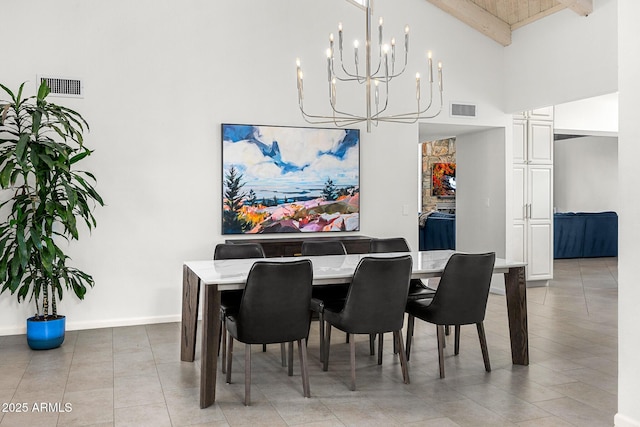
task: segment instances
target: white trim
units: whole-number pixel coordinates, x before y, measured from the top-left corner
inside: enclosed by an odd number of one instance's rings
[[[177,322],[181,322],[181,315],[169,315],[167,316],[159,316],[134,318],[114,319],[93,321],[75,322],[69,322],[68,317],[66,324],[66,331],[92,329],[114,327],[130,326],[151,324]],[[26,321],[25,322],[25,326],[17,328],[0,328],[0,336],[26,334]]]
[[[614,417],[614,426],[617,427],[640,427],[640,421],[634,420],[626,416],[619,414],[621,413],[617,413]]]

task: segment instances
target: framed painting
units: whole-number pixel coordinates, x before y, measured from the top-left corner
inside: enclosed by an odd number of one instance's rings
[[[317,128],[232,124],[222,124],[222,234],[296,233],[309,232],[341,232],[360,231],[359,181],[360,145],[359,129]]]
[[[432,196],[445,197],[455,197],[456,187],[456,163],[434,163],[432,169]]]

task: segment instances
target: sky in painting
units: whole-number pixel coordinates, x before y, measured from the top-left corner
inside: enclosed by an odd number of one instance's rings
[[[307,128],[292,127],[233,125],[223,124],[223,166],[225,174],[232,164],[243,174],[244,192],[252,189],[258,197],[283,197],[314,196],[319,195],[327,179],[331,178],[337,187],[359,186],[359,134],[357,130]]]

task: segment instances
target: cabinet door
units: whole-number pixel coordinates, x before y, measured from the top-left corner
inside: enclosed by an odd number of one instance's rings
[[[514,165],[512,177],[513,195],[513,201],[512,205],[513,207],[512,218],[516,221],[525,221],[527,214],[527,205],[528,201],[527,194],[528,190],[527,185],[527,167],[523,165]]]
[[[547,280],[552,278],[552,263],[553,261],[552,256],[553,252],[552,247],[552,224],[548,222],[546,223],[536,223],[530,222],[527,239],[527,250],[528,254],[527,267],[527,280]]]
[[[526,142],[527,138],[527,131],[526,120],[520,119],[514,119],[513,124],[513,163],[525,163],[527,155],[527,146]]]
[[[528,202],[529,202],[528,217],[527,251],[528,261],[527,280],[546,280],[552,278],[553,268],[553,218],[552,214],[553,194],[553,167],[549,165],[529,165],[527,176]]]
[[[525,222],[514,221],[511,245],[511,254],[509,257],[516,261],[528,263],[526,250],[527,246],[527,234]],[[528,267],[527,272],[528,274]]]
[[[529,111],[527,116],[531,119],[548,120],[553,120],[554,116],[554,111],[553,106],[549,106],[551,107],[545,107]]]
[[[529,120],[527,136],[528,136],[527,140],[528,144],[527,149],[527,157],[528,163],[543,164],[552,164],[553,158],[553,122],[536,120]]]
[[[529,206],[527,215],[530,220],[535,221],[552,221],[553,185],[553,169],[551,165],[531,165],[528,167],[527,182],[527,189]]]

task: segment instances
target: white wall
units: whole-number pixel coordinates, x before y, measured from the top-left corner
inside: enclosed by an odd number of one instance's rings
[[[615,418],[615,426],[620,427],[640,426],[640,408],[638,404],[640,393],[640,366],[637,361],[640,350],[640,341],[638,337],[638,326],[640,322],[640,311],[637,306],[640,299],[640,286],[638,286],[638,260],[640,256],[640,201],[638,197],[638,188],[640,188],[640,169],[637,164],[637,160],[640,156],[640,128],[638,124],[638,114],[637,99],[640,92],[640,58],[637,53],[640,48],[640,27],[636,19],[640,14],[640,2],[632,1],[620,1],[618,17],[619,21],[619,137],[619,185],[620,205],[619,222],[619,247],[618,270],[619,274],[618,333],[618,412]]]
[[[211,257],[214,245],[225,239],[220,233],[221,160],[220,127],[221,122],[290,125],[306,125],[296,108],[295,58],[300,56],[305,72],[306,103],[313,111],[326,112],[326,50],[329,32],[335,32],[338,20],[344,23],[347,47],[356,36],[362,40],[364,13],[344,0],[271,0],[267,3],[248,0],[221,0],[213,2],[156,0],[96,2],[73,0],[55,0],[55,8],[46,0],[26,0],[18,2],[2,1],[3,33],[21,35],[14,43],[3,44],[3,56],[2,82],[13,87],[39,73],[83,78],[87,96],[81,100],[57,99],[82,113],[92,125],[86,142],[97,151],[85,164],[98,178],[98,188],[108,205],[96,211],[98,226],[91,236],[86,233],[70,249],[74,265],[93,275],[97,284],[80,304],[69,294],[58,307],[67,315],[69,329],[179,320],[183,261]],[[405,23],[410,25],[412,34],[408,78],[393,86],[397,113],[413,107],[413,76],[420,66],[425,73],[427,48],[445,63],[446,106],[450,100],[478,102],[478,125],[489,125],[502,121],[502,48],[423,0],[377,0],[375,16],[384,15],[387,33],[401,39]],[[417,248],[417,169],[409,166],[417,162],[418,125],[381,125],[371,133],[361,132],[361,234],[373,236],[404,236]],[[24,332],[24,320],[33,310],[29,304],[18,305],[12,296],[0,296],[0,334]],[[346,101],[346,106],[362,106],[364,95]],[[441,121],[452,120],[443,113]],[[33,94],[33,83],[26,89]]]
[[[567,103],[554,105],[554,133],[559,134],[591,135],[612,136],[617,136],[618,128],[618,92]]]
[[[618,139],[614,137],[591,136],[554,141],[554,206],[558,212],[586,212],[617,211],[619,206],[618,187]]]
[[[462,135],[456,138],[456,176],[457,184],[456,207],[456,250],[475,252],[495,251],[498,257],[505,257],[505,194],[506,196],[504,167],[505,161],[505,128],[499,128]]]
[[[513,32],[511,45],[505,48],[505,112],[516,112],[563,103],[610,93],[617,92],[617,0],[594,0],[594,12],[587,17],[582,17],[567,9],[561,11],[518,29]]]

